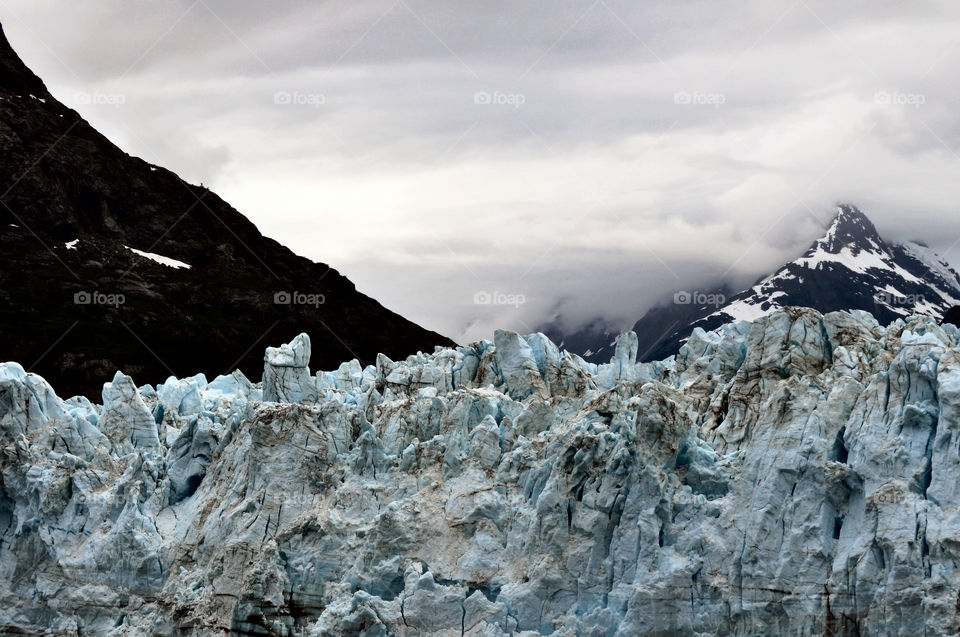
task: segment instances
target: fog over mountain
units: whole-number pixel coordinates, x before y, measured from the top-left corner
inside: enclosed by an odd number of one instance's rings
[[[960,275],[927,246],[910,241],[895,243],[885,241],[865,214],[850,204],[841,204],[824,235],[813,242],[806,252],[758,280],[750,287],[738,292],[727,285],[705,290],[678,290],[668,302],[651,308],[631,328],[639,336],[638,353],[641,361],[656,361],[676,354],[697,328],[712,331],[731,321],[752,321],[785,307],[809,307],[824,313],[841,310],[860,310],[870,312],[882,325],[917,314],[955,323],[951,309],[960,307]],[[565,349],[595,363],[604,363],[611,358],[623,330],[601,313],[582,327],[571,331],[564,329],[561,315],[538,329]]]
[[[960,130],[957,38],[960,9],[952,2],[631,2],[621,1],[458,4],[416,0],[247,3],[210,0],[133,3],[64,4],[46,0],[3,0],[0,15],[12,45],[58,97],[126,151],[214,189],[268,234],[302,255],[334,264],[362,290],[411,320],[463,342],[491,335],[493,325],[527,332],[559,312],[571,322],[594,317],[599,304],[625,326],[675,290],[728,283],[738,290],[780,265],[822,234],[837,200],[856,202],[890,241],[921,239],[955,266],[960,264],[957,167]]]

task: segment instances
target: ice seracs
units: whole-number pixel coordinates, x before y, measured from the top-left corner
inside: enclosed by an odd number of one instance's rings
[[[103,386],[103,407],[98,419],[98,429],[108,437],[113,443],[112,451],[120,456],[138,449],[142,449],[159,452],[161,448],[157,424],[149,411],[131,377],[125,375],[118,371],[112,381]]]
[[[301,333],[290,343],[277,348],[268,348],[265,355],[265,363],[263,381],[264,400],[279,402],[299,402],[303,401],[305,390],[316,402],[316,392],[310,392],[310,375],[308,367],[311,353],[310,336]]]
[[[694,332],[675,358],[638,364],[636,334],[621,335],[610,363],[595,365],[558,348],[541,334],[496,333],[493,340],[364,365],[355,360],[311,374],[308,336],[266,351],[262,384],[236,373],[208,380],[202,375],[139,387],[119,372],[104,388],[104,406],[79,397],[61,401],[45,381],[11,362],[0,367],[0,628],[13,634],[118,635],[534,635],[957,634],[960,547],[960,331],[917,315],[882,326],[869,313],[784,308],[757,319]]]

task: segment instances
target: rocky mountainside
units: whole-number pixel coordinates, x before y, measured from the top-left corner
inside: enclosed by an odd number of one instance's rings
[[[105,377],[120,369],[142,381],[159,381],[170,375],[219,374],[238,368],[259,375],[263,339],[289,339],[303,330],[313,334],[314,357],[329,367],[354,356],[371,363],[379,351],[398,356],[453,343],[400,317],[358,291],[350,281],[329,266],[303,258],[261,234],[253,224],[210,190],[186,183],[170,171],[125,154],[74,112],[56,100],[14,53],[0,30],[0,360],[17,360],[51,380],[62,392],[94,395]]]
[[[703,302],[709,299],[722,298],[731,298],[736,292],[728,286],[724,285],[704,292],[698,292],[696,299],[691,295],[689,303],[674,303],[656,306],[647,311],[641,320],[636,323],[633,330],[638,335],[638,349],[640,361],[658,360],[653,357],[655,351],[661,353],[667,350],[660,358],[674,355],[682,342],[676,344],[674,350],[664,343],[668,338],[715,310],[716,306]],[[615,351],[617,339],[622,331],[608,321],[596,319],[581,327],[573,330],[564,329],[563,321],[557,318],[542,326],[540,330],[562,348],[579,355],[589,362],[600,363],[608,361]]]
[[[0,366],[0,627],[4,634],[110,635],[811,635],[951,635],[960,633],[960,329],[920,316],[883,327],[868,314],[790,308],[708,332],[697,328],[674,360],[636,364],[637,338],[627,333],[609,364],[595,365],[557,349],[545,336],[497,332],[495,340],[363,367],[355,360],[331,372],[310,373],[311,340],[304,335],[266,353],[262,384],[253,384],[240,372],[208,382],[201,376],[138,388],[120,372],[103,388],[104,405],[58,398],[48,383],[13,363]]]
[[[942,318],[950,308],[960,304],[960,276],[941,258],[924,245],[914,242],[888,242],[881,238],[871,221],[853,205],[838,205],[835,217],[826,231],[801,257],[788,263],[747,290],[734,294],[726,287],[705,290],[678,292],[671,303],[653,308],[631,328],[640,336],[641,360],[658,360],[675,354],[697,326],[710,331],[732,320],[751,320],[788,306],[810,307],[822,312],[859,309],[870,312],[883,324],[915,314]],[[596,320],[591,326],[566,334],[553,325],[543,331],[571,351],[579,353],[592,362],[603,362],[611,357],[618,332]]]

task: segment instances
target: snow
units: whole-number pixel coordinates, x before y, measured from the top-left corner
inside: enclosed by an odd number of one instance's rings
[[[926,315],[930,315],[940,317],[943,315],[943,311],[942,307],[926,299],[920,299],[912,310],[911,314]]]
[[[892,256],[864,250],[855,253],[849,247],[845,247],[838,253],[832,253],[825,251],[818,244],[818,249],[811,254],[794,262],[799,265],[816,269],[822,264],[837,263],[844,266],[854,272],[861,274],[869,274],[871,269],[889,270],[901,278],[916,283],[923,284],[924,281],[913,275],[901,267],[892,262]]]
[[[934,252],[928,248],[916,243],[910,241],[896,244],[901,248],[909,255],[922,263],[945,282],[954,286],[960,284],[958,280],[958,274],[941,258]],[[958,299],[948,292],[944,292],[938,285],[937,290],[948,300],[956,304],[960,304],[960,299]]]
[[[139,250],[128,246],[123,247],[133,252],[140,256],[151,260],[162,265],[178,269],[188,269],[192,267],[191,265],[182,261],[154,253]],[[63,245],[69,250],[76,250],[80,240],[78,238],[67,242]]]
[[[758,305],[754,304],[747,300],[737,300],[723,307],[719,312],[713,314],[725,313],[734,320],[752,321],[767,315],[780,308],[772,304],[768,310],[764,310]]]
[[[819,241],[823,242],[835,238],[843,215],[843,210],[838,207],[838,214],[834,218],[824,237]]]
[[[188,269],[192,267],[190,264],[168,257],[154,253],[139,250],[128,246],[123,246],[127,249],[141,256],[163,265],[179,269],[184,268]]]

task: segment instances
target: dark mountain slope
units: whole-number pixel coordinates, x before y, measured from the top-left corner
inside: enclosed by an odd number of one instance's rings
[[[357,291],[353,283],[328,266],[299,256],[259,232],[254,224],[209,190],[184,182],[173,173],[124,153],[74,112],[57,101],[11,49],[0,28],[0,360],[16,360],[52,381],[59,392],[95,394],[117,368],[134,376],[138,382],[161,382],[170,374],[221,374],[237,366],[254,379],[261,377],[263,342],[284,342],[302,330],[312,335],[314,368],[329,368],[354,357],[371,364],[379,351],[396,358],[452,341],[415,325]],[[182,262],[191,267],[173,267],[139,255],[130,248]]]

